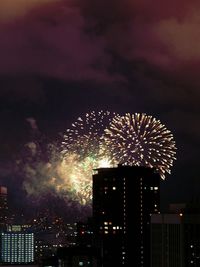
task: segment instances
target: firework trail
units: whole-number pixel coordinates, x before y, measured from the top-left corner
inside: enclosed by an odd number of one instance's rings
[[[105,142],[111,153],[114,159],[119,163],[127,165],[134,165],[151,167],[155,167],[158,171],[162,179],[165,179],[165,172],[169,173],[175,159],[176,151],[175,142],[172,134],[160,121],[154,118],[143,113],[141,114],[137,113],[133,114],[128,113],[123,116],[116,116],[105,131]]]

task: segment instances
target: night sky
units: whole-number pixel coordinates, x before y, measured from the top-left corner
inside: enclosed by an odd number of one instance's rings
[[[24,189],[24,177],[16,171],[16,162],[25,160],[24,151],[27,143],[38,136],[42,137],[43,142],[59,142],[64,131],[80,116],[91,111],[108,110],[122,114],[127,113],[144,112],[157,118],[174,134],[177,148],[177,158],[172,169],[172,174],[167,176],[166,181],[162,182],[162,205],[167,207],[167,203],[189,201],[200,194],[199,169],[200,126],[199,122],[200,110],[200,48],[200,36],[199,32],[200,22],[200,5],[199,1],[176,0],[172,3],[168,1],[120,0],[87,0],[83,1],[55,0],[0,0],[0,119],[1,123],[0,138],[0,180],[2,184],[8,186],[11,199],[14,203],[16,209],[25,208],[36,203],[26,193]]]

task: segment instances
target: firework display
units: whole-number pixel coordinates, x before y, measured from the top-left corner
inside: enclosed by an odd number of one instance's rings
[[[39,198],[49,193],[62,198],[70,205],[75,202],[83,206],[90,206],[92,198],[92,178],[93,170],[102,167],[109,167],[118,166],[116,164],[155,167],[160,174],[161,178],[165,179],[167,173],[169,173],[175,159],[176,153],[175,141],[171,132],[158,120],[149,115],[136,113],[132,114],[127,113],[123,116],[107,111],[103,111],[95,112],[93,111],[76,120],[63,136],[63,141],[61,145],[50,143],[45,145],[43,139],[27,143],[25,147],[26,161],[19,164],[18,169],[23,171],[23,176],[27,178],[23,181],[23,186],[29,196]]]
[[[91,204],[92,196],[92,178],[93,170],[97,168],[104,167],[110,167],[112,163],[108,161],[110,160],[105,158],[98,159],[94,157],[88,156],[81,160],[78,158],[76,154],[67,154],[59,166],[58,175],[59,173],[59,184],[57,179],[52,179],[51,183],[54,187],[59,195],[66,196],[72,200],[78,202],[82,205],[87,205]]]
[[[87,204],[91,202],[92,194],[92,173],[95,168],[104,167],[110,167],[114,165],[114,161],[111,156],[108,149],[105,148],[104,139],[104,131],[107,126],[112,122],[113,118],[117,115],[108,111],[101,111],[97,112],[93,111],[92,112],[85,114],[85,116],[79,118],[72,124],[71,128],[66,130],[62,144],[63,165],[66,173],[66,178],[63,182],[63,186],[66,184],[70,185],[71,190],[70,191],[72,194],[74,199],[78,200],[82,204]]]
[[[123,165],[135,165],[140,166],[155,167],[158,171],[162,179],[166,179],[165,178],[166,173],[170,173],[170,169],[175,159],[176,151],[175,142],[172,134],[160,121],[154,118],[143,113],[139,114],[140,113],[130,114],[128,113],[123,116],[116,116],[105,131],[105,142],[110,151],[113,158],[118,162]]]
[[[71,128],[67,129],[64,135],[64,140],[62,144],[64,154],[69,153],[74,153],[79,156],[80,159],[84,159],[85,157],[97,155],[99,156],[99,153],[103,152],[103,138],[104,130],[111,122],[113,118],[117,114],[106,111],[101,111],[97,112],[93,111],[89,113],[86,113],[84,117],[80,117],[72,124]]]

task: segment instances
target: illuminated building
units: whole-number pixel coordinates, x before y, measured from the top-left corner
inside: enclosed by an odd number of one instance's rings
[[[151,256],[151,267],[163,267],[167,266],[180,267],[200,266],[200,214],[188,214],[180,213],[178,214],[156,214],[152,215],[151,220],[151,237],[152,235],[151,244],[152,242],[151,249],[152,247]]]
[[[0,227],[1,229],[6,227],[7,219],[8,215],[8,211],[7,196],[7,187],[1,186],[0,187]]]
[[[36,234],[34,235],[35,241],[35,262],[40,264],[44,261],[53,257],[55,257],[57,249],[60,247],[71,246],[76,246],[77,230],[77,223],[66,223],[59,217],[50,214],[48,210],[42,214],[40,212],[37,216],[32,219],[32,225],[31,229]]]
[[[93,247],[94,239],[93,226],[93,222],[90,217],[87,222],[78,222],[77,225],[77,231],[76,242],[76,246],[83,247]]]
[[[150,260],[150,218],[152,213],[158,213],[160,205],[160,176],[154,169],[135,166],[119,166],[115,168],[104,168],[98,169],[96,174],[93,175],[93,208],[94,230],[96,245],[101,252],[101,266],[105,267],[116,266],[114,267],[129,266],[127,267],[133,266],[140,267],[149,266]]]
[[[20,226],[14,226],[16,227],[12,227],[10,231],[0,233],[1,243],[1,263],[8,264],[15,264],[30,263],[34,262],[34,234],[32,233],[26,232],[22,230]]]

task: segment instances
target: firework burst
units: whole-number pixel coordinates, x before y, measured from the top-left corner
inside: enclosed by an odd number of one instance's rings
[[[94,111],[78,119],[72,124],[71,128],[66,131],[64,135],[62,145],[54,144],[52,143],[45,145],[43,139],[30,142],[25,146],[25,161],[21,162],[18,167],[19,171],[23,170],[23,176],[26,178],[23,183],[24,188],[29,196],[38,199],[48,194],[61,197],[70,205],[75,202],[81,205],[90,207],[92,196],[92,174],[94,169],[102,167],[112,167],[118,164],[133,165],[155,167],[159,172],[164,180],[166,173],[169,173],[175,159],[176,149],[172,133],[158,120],[145,114],[126,114],[123,116],[107,111],[94,112]]]
[[[110,167],[111,165],[109,159],[103,158],[97,158],[89,156],[81,160],[79,158],[76,154],[69,154],[65,156],[65,157],[59,167],[59,176],[60,178],[59,185],[57,180],[51,180],[58,194],[63,196],[68,195],[72,200],[77,202],[83,205],[90,205],[92,198],[92,178],[93,170],[97,168],[104,167]]]
[[[66,172],[65,177],[69,177],[64,181],[63,186],[66,182],[66,184],[70,185],[72,195],[80,204],[85,205],[91,203],[92,195],[92,173],[95,168],[104,167],[111,167],[114,163],[108,149],[105,148],[104,139],[104,131],[107,126],[111,123],[116,114],[108,111],[101,111],[97,112],[93,111],[86,114],[82,117],[80,117],[72,124],[71,128],[67,129],[64,135],[64,140],[62,144],[63,165]]]
[[[128,113],[123,116],[116,116],[105,131],[105,135],[104,137],[106,145],[109,149],[111,153],[113,158],[118,162],[122,164],[135,165],[142,166],[155,167],[159,172],[162,179],[165,179],[166,172],[169,173],[175,159],[176,151],[175,142],[172,133],[158,120],[154,118],[143,113],[141,114],[130,114]]]
[[[63,150],[62,153],[67,155],[70,153],[74,153],[79,156],[81,160],[91,155],[93,157],[94,155],[103,156],[100,155],[103,150],[105,154],[105,151],[103,148],[103,142],[102,137],[104,133],[104,129],[109,125],[116,114],[108,111],[101,111],[97,112],[93,111],[89,113],[86,113],[84,117],[80,117],[72,124],[71,128],[67,129],[64,135],[64,140],[62,143]]]

